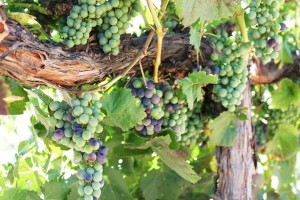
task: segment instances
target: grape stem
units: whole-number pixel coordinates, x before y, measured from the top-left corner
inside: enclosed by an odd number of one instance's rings
[[[105,91],[107,90],[119,80],[127,74],[140,60],[146,56],[147,56],[147,52],[148,48],[149,47],[154,35],[154,31],[151,31],[149,34],[149,35],[143,49],[139,52],[137,57],[129,64],[125,70],[116,76],[116,77],[106,84],[102,86],[85,91],[86,92],[92,92]]]
[[[159,82],[158,77],[158,70],[161,63],[161,56],[163,39],[165,35],[166,31],[162,26],[160,22],[160,21],[164,14],[168,3],[168,0],[164,0],[161,6],[160,17],[158,17],[155,11],[155,8],[153,3],[152,0],[146,0],[147,4],[153,19],[156,29],[155,31],[157,35],[157,45],[156,58],[154,66],[154,71],[153,78],[155,83]]]
[[[46,10],[45,8],[39,6],[34,4],[24,3],[13,3],[13,4],[15,7],[26,8],[30,10],[38,12],[45,15],[49,15]]]
[[[244,42],[248,42],[249,41],[248,36],[248,34],[244,18],[244,11],[242,8],[238,10],[236,14],[236,16],[238,23],[243,39]]]

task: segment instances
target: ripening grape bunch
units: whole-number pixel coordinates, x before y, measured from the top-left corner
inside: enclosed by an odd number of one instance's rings
[[[213,100],[219,102],[231,112],[235,111],[236,106],[240,105],[243,98],[243,91],[245,90],[248,79],[247,59],[244,55],[249,51],[250,45],[249,43],[243,43],[241,35],[239,33],[235,33],[235,35],[230,36],[225,32],[220,32],[216,33],[216,37],[211,37],[210,39],[215,45],[216,50],[221,53],[215,52],[211,54],[211,60],[214,61],[215,66],[210,70],[219,75],[219,83],[213,86]]]
[[[176,138],[179,142],[181,139],[181,134],[185,132],[185,129],[187,117],[186,113],[187,109],[185,102],[177,97],[175,89],[167,82],[162,82],[155,84],[152,80],[147,80],[145,85],[142,78],[133,78],[129,86],[133,95],[141,100],[141,102],[145,109],[145,113],[148,115],[143,119],[141,123],[136,126],[135,129],[145,136],[149,136],[159,132],[165,129],[169,129],[173,130],[176,134]]]
[[[129,25],[129,22],[132,17],[136,16],[139,9],[139,0],[79,0],[79,5],[75,5],[71,11],[67,19],[67,23],[62,30],[62,36],[65,41],[65,44],[70,48],[76,45],[83,45],[87,44],[90,34],[92,30],[96,30],[98,33],[98,37],[100,46],[105,53],[111,53],[116,56],[119,52],[120,36],[125,33]]]
[[[286,30],[287,26],[283,23],[279,23],[278,21],[280,14],[279,9],[281,5],[281,2],[277,0],[252,0],[249,5],[250,9],[249,14],[248,12],[249,23],[251,27],[249,30],[249,36],[252,41],[254,41],[255,52],[256,56],[261,58],[262,62],[265,64],[269,62],[273,59],[277,59],[279,55],[279,51],[281,47],[282,37],[279,35],[280,31]]]
[[[101,111],[102,104],[100,100],[100,95],[85,93],[78,99],[72,99],[72,107],[64,102],[54,101],[49,104],[50,116],[48,120],[51,127],[54,129],[52,139],[59,144],[61,144],[73,149],[74,154],[73,159],[74,164],[79,166],[80,170],[76,173],[78,178],[80,186],[77,193],[85,200],[92,200],[99,199],[104,182],[102,174],[103,170],[103,165],[106,161],[106,157],[108,152],[108,147],[104,146],[102,141],[98,139],[103,130],[103,126],[100,124],[104,117]]]
[[[268,122],[267,127],[268,127],[268,131],[274,134],[280,124],[288,124],[297,125],[300,119],[300,107],[298,106],[292,106],[287,109],[289,110],[284,111],[276,109],[272,110],[269,111],[271,111],[268,118],[267,117]]]

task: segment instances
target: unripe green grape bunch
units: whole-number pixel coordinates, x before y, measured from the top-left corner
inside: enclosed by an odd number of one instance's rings
[[[106,162],[106,158],[108,151],[107,147],[103,146],[103,142],[99,139],[97,139],[103,130],[101,123],[104,117],[101,111],[102,104],[100,100],[100,95],[86,93],[81,96],[81,98],[72,100],[72,107],[64,102],[53,101],[49,104],[50,116],[48,120],[51,128],[54,129],[52,139],[59,144],[61,144],[73,149],[74,154],[73,159],[74,164],[80,167],[80,169],[77,173],[78,181],[80,185],[78,192],[82,199],[87,200],[95,200],[100,198],[102,188],[104,184],[104,180],[102,175],[103,169],[102,165]]]
[[[216,34],[217,37],[211,37],[211,40],[215,45],[216,50],[222,54],[212,53],[211,60],[215,62],[215,65],[219,66],[219,83],[213,86],[213,101],[219,102],[231,112],[235,111],[237,105],[241,105],[240,104],[243,98],[243,91],[245,90],[248,79],[247,59],[245,56],[249,50],[251,44],[247,43],[243,43],[241,35],[238,32],[234,35],[229,37],[226,32]]]
[[[279,9],[281,5],[280,1],[276,0],[251,0],[249,7],[249,14],[248,12],[249,23],[251,27],[249,30],[249,37],[251,41],[254,41],[255,53],[257,57],[261,58],[264,65],[269,62],[273,59],[277,59],[279,55],[279,51],[281,47],[282,39],[283,38],[279,35],[280,31],[287,29],[286,28],[286,24],[278,22],[280,14]]]
[[[176,15],[175,3],[171,1],[169,1],[169,2],[166,9],[166,13],[167,13],[165,21],[166,21],[165,23],[165,27],[168,28],[168,31],[174,29],[176,26],[178,22],[179,21],[175,20],[180,18]]]
[[[93,29],[98,31],[98,37],[100,46],[105,53],[111,53],[116,56],[119,53],[120,37],[123,33],[124,34],[129,26],[129,22],[132,17],[136,16],[139,8],[138,0],[108,0],[110,1],[102,0],[79,0],[79,5],[74,6],[69,15],[67,19],[67,23],[62,32],[62,36],[65,40],[65,44],[70,48],[76,45],[83,45],[87,44],[90,34]]]
[[[267,124],[269,132],[274,134],[278,128],[279,125],[282,124],[288,124],[297,125],[300,119],[300,107],[298,106],[292,106],[285,111],[278,110],[278,109],[274,110],[270,109],[270,111],[271,111],[267,120],[268,120],[268,124]]]
[[[197,143],[197,141],[201,134],[203,130],[203,122],[200,115],[201,113],[202,102],[196,102],[194,105],[193,109],[189,109],[187,112],[187,116],[188,118],[186,124],[186,128],[185,132],[181,135],[182,138],[181,143],[183,146],[187,146],[192,145]]]

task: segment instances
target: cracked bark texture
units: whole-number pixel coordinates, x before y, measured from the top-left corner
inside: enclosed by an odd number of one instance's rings
[[[250,86],[249,88],[250,83],[248,83],[247,87],[244,92],[244,98],[241,106],[247,108],[245,113],[247,116],[247,120],[237,122],[237,136],[232,146],[233,147],[217,147],[216,152],[216,158],[218,163],[218,167],[215,192],[214,200],[252,200],[252,180],[255,173],[256,164],[255,149],[255,145],[254,130],[252,122],[251,113],[252,99],[251,101]]]

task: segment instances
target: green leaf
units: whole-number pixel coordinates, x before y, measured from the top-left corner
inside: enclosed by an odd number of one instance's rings
[[[187,182],[179,176],[173,171],[166,168],[164,168],[160,170],[153,170],[147,173],[147,175],[141,179],[141,183],[140,186],[142,191],[145,198],[145,200],[154,200],[158,199],[163,200],[178,199],[178,198],[183,191],[184,187],[188,182]]]
[[[11,94],[15,96],[22,97],[23,97],[23,99],[18,101],[15,101],[9,104],[8,111],[9,109],[9,114],[14,115],[24,114],[23,113],[26,108],[26,104],[29,100],[27,94],[27,93],[23,88],[23,86],[19,83],[11,79],[7,79],[7,83],[9,83],[10,87]]]
[[[122,174],[117,170],[109,168],[105,168],[104,171],[106,172],[104,172],[106,176],[106,181],[104,186],[102,190],[101,200],[133,200],[133,199],[130,194],[129,191],[128,185],[122,177]]]
[[[266,152],[268,153],[272,153],[278,155],[279,155],[284,158],[289,158],[296,154],[297,153],[299,149],[298,142],[299,133],[296,127],[290,124],[280,124],[274,135],[273,139],[267,143],[266,148],[267,146]]]
[[[189,74],[188,77],[185,78],[181,80],[178,80],[179,85],[183,88],[182,89],[183,92],[186,96],[189,108],[192,109],[195,100],[199,101],[202,100],[205,93],[202,87],[208,84],[217,84],[218,80],[218,77],[214,75],[206,75],[206,72],[200,71],[202,72],[194,72]]]
[[[78,193],[78,190],[79,184],[74,184],[71,189],[71,191],[67,197],[67,200],[73,200],[80,199],[80,197]]]
[[[184,152],[180,151],[175,151],[170,149],[169,146],[171,142],[171,139],[169,135],[166,136],[156,137],[150,141],[140,148],[147,148],[151,147],[153,150],[167,166],[173,170],[180,176],[188,181],[192,183],[196,183],[200,178],[194,170],[193,172],[192,166],[186,162],[187,155]]]
[[[279,53],[279,61],[282,63],[293,63],[293,59],[292,55],[291,50],[288,45],[287,39],[285,36],[282,43],[282,46]]]
[[[275,91],[271,92],[272,99],[271,104],[274,108],[279,109],[280,109],[283,111],[287,110],[289,107],[289,106],[298,104],[300,101],[300,90],[299,86],[295,83],[293,83],[290,79],[284,78],[286,79],[282,79],[279,84],[279,89]]]
[[[20,189],[16,188],[13,188],[6,190],[3,195],[3,196],[0,197],[0,200],[40,200],[40,198],[36,192],[28,190]]]
[[[233,16],[234,13],[239,6],[240,4],[240,0],[182,0],[180,1],[175,1],[179,3],[175,5],[178,12],[179,16],[183,18],[182,22],[185,27],[189,26],[194,23],[194,22],[200,18],[201,23],[205,23],[206,21],[213,22],[214,20],[218,20],[222,18],[227,18],[225,17]]]
[[[237,118],[235,114],[231,112],[223,112],[217,117],[209,127],[212,131],[210,138],[210,141],[215,145],[228,147],[232,145],[235,138],[237,134],[236,125]]]
[[[17,21],[21,24],[25,26],[29,26],[39,29],[43,27],[35,20],[36,18],[35,16],[27,14],[28,13],[15,12],[11,12],[7,15],[11,18]]]
[[[46,104],[44,105],[48,105],[53,101],[51,97],[50,97],[41,90],[39,89],[35,89],[29,90],[31,89],[25,89],[28,94],[30,94],[30,96],[37,98],[41,100]]]
[[[132,96],[131,91],[127,89],[120,88],[113,91],[109,94],[105,94],[102,101],[103,105],[103,109],[106,115],[103,121],[103,123],[109,126],[113,126],[121,128],[124,131],[126,131],[133,127],[138,123],[142,121],[146,116],[144,109],[141,105],[139,100]]]
[[[200,29],[197,27],[192,26],[190,29],[189,33],[190,35],[189,40],[190,38],[190,44],[194,46],[194,48],[198,53],[200,50],[201,40],[200,33]]]
[[[65,184],[64,182],[48,182],[43,185],[45,193],[44,191],[45,200],[59,200],[66,199],[68,194],[69,194],[70,190]]]

